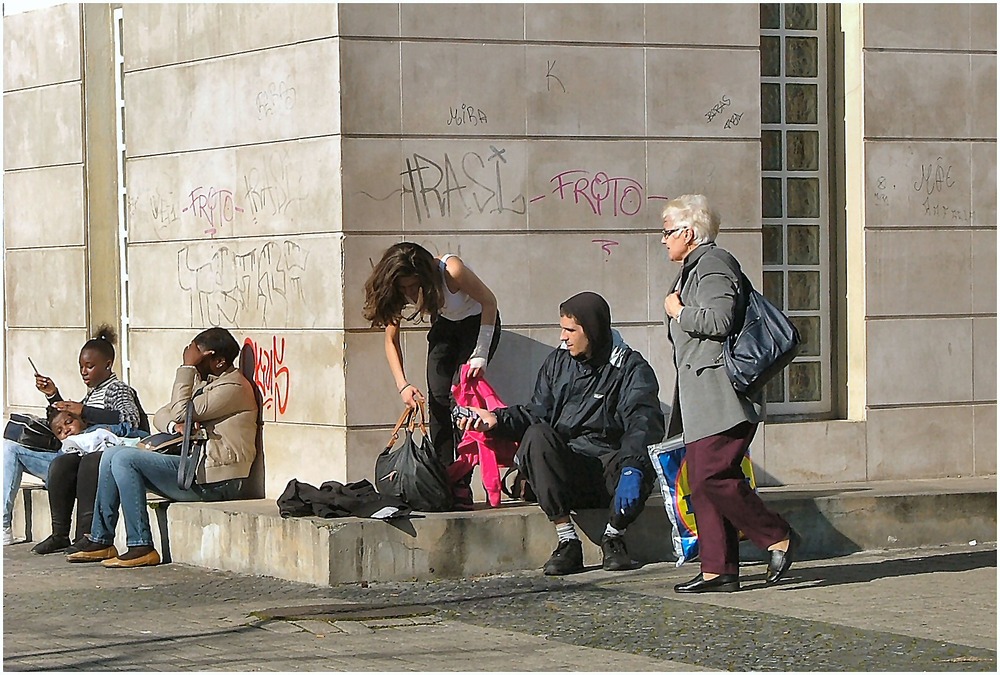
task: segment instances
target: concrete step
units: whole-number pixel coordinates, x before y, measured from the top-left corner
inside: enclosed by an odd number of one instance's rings
[[[468,577],[541,567],[555,546],[553,527],[538,507],[511,501],[493,509],[484,506],[469,512],[426,514],[389,522],[366,519],[280,518],[274,499],[230,502],[151,504],[150,511],[156,545],[166,560],[251,575],[261,575],[321,585],[374,581]],[[997,541],[996,477],[854,483],[760,488],[764,502],[781,514],[804,536],[803,557],[824,557],[861,551]],[[660,496],[654,496],[625,536],[632,557],[645,563],[674,560],[670,527]],[[28,508],[19,499],[14,529],[38,540],[48,535],[48,503],[43,489],[24,490]],[[584,536],[585,565],[600,565],[599,541],[607,519],[604,511],[583,511],[574,519]],[[764,554],[744,541],[743,560],[762,560]],[[124,531],[120,522],[117,543],[124,548]]]

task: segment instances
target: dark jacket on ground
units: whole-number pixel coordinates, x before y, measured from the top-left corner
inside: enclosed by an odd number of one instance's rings
[[[607,474],[618,475],[623,467],[637,467],[649,478],[654,474],[646,446],[663,441],[664,421],[658,398],[658,383],[652,369],[643,357],[623,342],[614,331],[614,345],[607,356],[586,361],[575,360],[565,348],[557,348],[546,359],[540,369],[531,403],[494,410],[499,423],[491,432],[519,442],[528,426],[542,421],[553,427],[575,452],[600,458]]]

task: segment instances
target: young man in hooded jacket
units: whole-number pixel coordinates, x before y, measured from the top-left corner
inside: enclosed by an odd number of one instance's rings
[[[582,544],[570,518],[571,509],[610,508],[609,521],[601,542],[604,570],[626,570],[634,566],[622,539],[627,526],[639,516],[656,479],[646,447],[663,440],[664,422],[658,399],[658,384],[652,368],[640,354],[628,347],[611,327],[610,308],[604,298],[594,292],[583,292],[560,304],[561,345],[543,361],[530,404],[488,410],[474,409],[480,418],[472,423],[476,429],[521,442],[515,460],[525,474],[544,512],[555,526],[559,544],[543,567],[545,575],[562,575],[583,571]]]

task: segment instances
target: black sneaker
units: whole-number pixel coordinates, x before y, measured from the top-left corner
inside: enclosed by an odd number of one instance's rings
[[[620,571],[633,569],[636,566],[629,556],[626,547],[623,537],[619,536],[613,536],[603,535],[601,543],[603,558],[602,566],[604,570],[613,571]]]
[[[43,555],[65,550],[70,544],[69,538],[65,536],[53,534],[49,537],[35,545],[31,550],[32,553]]]
[[[561,541],[543,567],[543,574],[550,576],[559,576],[584,571],[583,563],[582,542],[578,539]]]

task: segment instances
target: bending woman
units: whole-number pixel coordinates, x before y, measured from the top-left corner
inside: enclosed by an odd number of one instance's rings
[[[78,539],[89,530],[96,487],[96,471],[101,457],[89,458],[83,472],[93,465],[92,485],[86,494],[77,495],[77,471],[80,466],[80,456],[34,450],[4,439],[3,532],[4,545],[12,543],[11,525],[14,502],[24,471],[45,480],[52,514],[53,535],[31,549],[37,553],[49,553],[69,547],[68,534],[74,498],[79,497],[77,528]],[[149,423],[135,390],[117,378],[112,369],[115,359],[115,331],[109,325],[102,325],[95,336],[84,344],[78,357],[81,377],[88,390],[81,402],[64,401],[53,380],[43,375],[35,375],[35,387],[47,397],[49,405],[83,418],[87,425],[100,424],[109,425],[128,424],[132,428],[148,431]],[[53,482],[51,467],[57,462],[65,471],[56,470],[62,475]]]
[[[456,429],[451,418],[451,387],[463,363],[469,363],[471,377],[482,376],[499,343],[501,325],[495,295],[458,256],[450,254],[437,258],[418,244],[403,242],[388,248],[365,284],[364,318],[374,326],[385,328],[385,354],[402,401],[412,409],[425,398],[422,391],[406,379],[399,336],[401,323],[406,305],[416,306],[408,320],[426,316],[430,318],[426,374],[432,443],[443,465],[447,466],[455,459]]]

